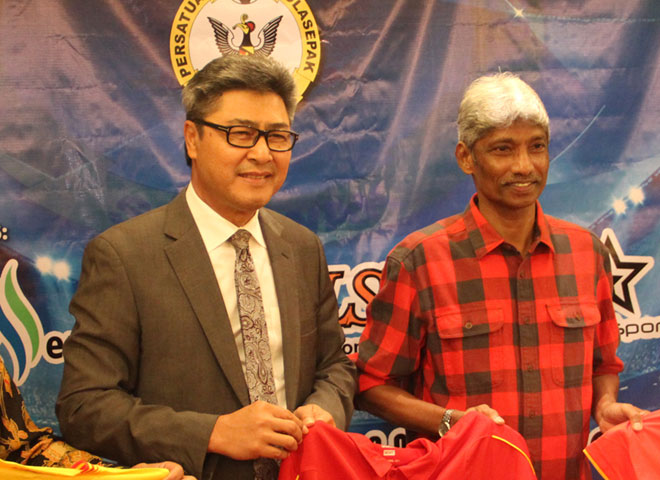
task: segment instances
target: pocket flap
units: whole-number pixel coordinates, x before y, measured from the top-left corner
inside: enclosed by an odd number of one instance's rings
[[[439,309],[434,312],[435,323],[438,329],[438,334],[440,338],[445,339],[460,338],[488,334],[496,331],[502,328],[503,324],[503,312],[501,308],[496,308],[488,309],[481,307],[459,310],[453,308],[450,312],[445,309]]]
[[[582,328],[597,325],[600,321],[600,313],[595,302],[590,301],[582,303],[577,302],[552,304],[546,305],[548,314],[555,325],[565,328]]]

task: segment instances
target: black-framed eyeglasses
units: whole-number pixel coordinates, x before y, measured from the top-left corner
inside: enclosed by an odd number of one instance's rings
[[[225,132],[227,143],[235,147],[242,148],[250,148],[256,145],[260,137],[264,137],[267,145],[270,150],[278,152],[285,152],[291,150],[295,144],[299,136],[298,134],[292,131],[282,129],[266,130],[261,130],[254,127],[241,125],[235,125],[225,126],[199,119],[194,119],[193,122],[199,124]]]

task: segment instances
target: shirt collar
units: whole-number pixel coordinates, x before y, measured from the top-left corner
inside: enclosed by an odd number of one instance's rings
[[[248,230],[258,244],[266,248],[265,242],[258,218],[259,212],[258,210],[249,221],[243,226],[239,227],[234,224],[220,215],[201,199],[195,191],[191,182],[186,191],[186,200],[204,243],[207,252],[210,252],[228,240],[237,230],[242,229]]]
[[[493,228],[480,211],[477,205],[477,194],[474,194],[471,199],[464,213],[465,223],[470,241],[477,256],[481,258],[492,251],[505,242],[499,233]],[[546,244],[553,253],[554,247],[552,242],[548,224],[539,201],[537,199],[536,204],[536,219],[533,237],[529,252],[533,252],[540,244]]]

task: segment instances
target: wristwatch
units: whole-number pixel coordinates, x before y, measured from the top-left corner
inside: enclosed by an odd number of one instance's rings
[[[443,415],[438,431],[439,436],[442,437],[450,430],[451,426],[452,414],[455,411],[452,409],[446,409]]]

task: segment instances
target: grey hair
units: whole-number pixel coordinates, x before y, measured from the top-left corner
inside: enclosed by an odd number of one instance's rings
[[[284,102],[290,122],[293,122],[297,101],[297,94],[295,80],[289,71],[281,64],[271,58],[254,55],[246,56],[237,55],[218,57],[210,62],[195,74],[191,80],[184,86],[182,93],[182,103],[186,113],[186,118],[190,120],[202,119],[214,109],[215,103],[225,92],[233,90],[251,90],[264,93],[271,92],[280,96]]]
[[[545,108],[537,93],[526,83],[517,76],[509,72],[505,72],[478,78],[472,82],[465,92],[459,108],[457,123],[458,129],[458,140],[465,143],[470,150],[478,140],[495,128],[506,128],[518,120],[522,120],[543,128],[549,140],[550,136],[549,118]]]

